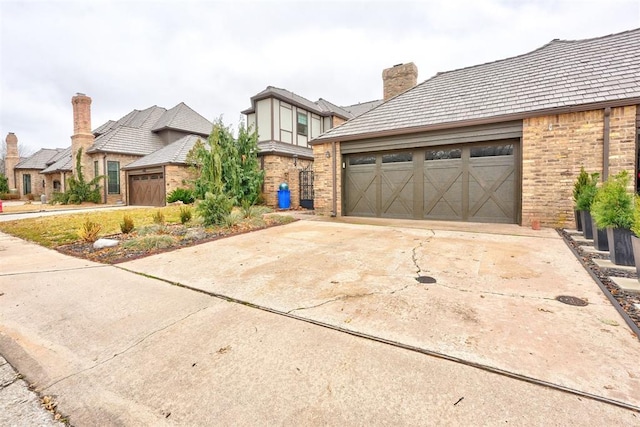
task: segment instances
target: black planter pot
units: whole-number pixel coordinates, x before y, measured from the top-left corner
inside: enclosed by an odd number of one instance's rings
[[[593,239],[592,222],[592,220],[590,212],[585,210],[581,210],[583,211],[580,211],[583,230],[583,234],[586,239]]]
[[[607,228],[607,233],[609,245],[609,256],[611,261],[616,265],[635,266],[635,261],[632,246],[632,233],[630,229],[612,228]]]
[[[639,238],[632,234],[631,238],[634,257],[637,276],[639,281],[640,281],[640,238]]]
[[[576,227],[577,232],[578,231],[583,231],[581,214],[579,213],[582,212],[578,210],[574,210],[574,215]]]
[[[594,245],[595,249],[602,251],[609,251],[607,229],[599,229],[592,217],[592,224],[591,222]]]

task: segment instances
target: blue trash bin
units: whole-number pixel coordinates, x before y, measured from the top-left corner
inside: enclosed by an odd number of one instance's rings
[[[286,189],[288,190],[278,190],[278,204],[280,209],[289,209],[290,207],[290,190]]]

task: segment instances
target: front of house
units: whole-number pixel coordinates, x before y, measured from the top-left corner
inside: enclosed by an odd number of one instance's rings
[[[441,73],[343,125],[329,131],[312,141],[316,182],[326,184],[315,186],[315,209],[324,214],[399,218],[508,223],[527,225],[538,219],[543,226],[560,227],[573,224],[572,188],[581,167],[606,177],[625,169],[638,177],[637,147],[640,121],[640,29],[598,38],[575,41],[554,41],[528,54],[467,68]]]

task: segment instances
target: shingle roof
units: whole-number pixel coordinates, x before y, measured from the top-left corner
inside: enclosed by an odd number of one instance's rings
[[[97,128],[93,130],[93,133],[96,137],[105,133],[112,128],[118,123],[112,120],[110,120],[105,123]]]
[[[15,169],[34,169],[41,170],[45,169],[52,159],[59,155],[64,149],[46,149],[42,148],[31,156],[19,162],[15,167]]]
[[[171,144],[129,164],[122,169],[126,170],[170,164],[186,164],[186,159],[189,152],[199,139],[204,142],[204,137],[197,135],[187,135]]]
[[[341,107],[350,113],[353,117],[357,117],[361,115],[382,104],[384,102],[381,100],[375,100],[367,102]]]
[[[530,115],[540,112],[603,102],[640,98],[640,28],[617,34],[591,39],[572,41],[555,40],[532,52],[519,56],[466,68],[441,73],[351,121],[332,129],[314,140],[320,142],[331,140],[357,139],[359,135],[374,136],[378,134],[397,133],[426,130],[437,125],[448,124],[453,127],[476,121]]]
[[[346,119],[350,119],[354,117],[351,113],[343,108],[332,103],[322,98],[314,103],[319,106],[322,111],[326,112],[333,113]]]
[[[156,131],[167,128],[202,134],[204,136],[208,136],[211,132],[213,127],[212,123],[183,103],[180,103],[171,109],[166,111],[153,126],[152,131]]]
[[[69,148],[63,150],[57,155],[52,159],[53,163],[49,163],[49,166],[45,169],[40,172],[44,174],[53,173],[64,171],[72,171],[73,162],[71,152],[71,147],[67,147]]]

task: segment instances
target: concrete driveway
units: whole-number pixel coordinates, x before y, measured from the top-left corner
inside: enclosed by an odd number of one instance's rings
[[[303,220],[286,226],[269,229],[134,261],[113,268],[73,258],[0,234],[0,352],[43,394],[53,394],[74,425],[209,424],[505,424],[638,424],[638,413],[620,407],[640,407],[639,343],[553,230],[532,231],[513,226],[476,226],[483,231],[429,229],[434,223],[397,223],[394,227]],[[588,307],[570,307],[553,300],[562,293],[589,300]],[[242,300],[242,305],[173,285],[167,282]],[[418,284],[416,276],[431,276],[437,283]]]

